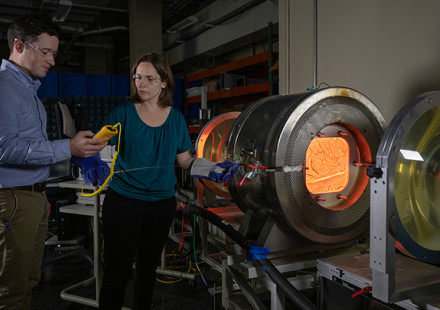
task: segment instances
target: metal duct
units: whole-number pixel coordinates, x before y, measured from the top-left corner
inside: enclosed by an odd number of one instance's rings
[[[188,39],[188,37],[183,45],[180,39],[179,44],[173,47],[163,47],[164,54],[172,66],[182,62],[183,59],[187,59],[202,54],[209,52],[214,53],[223,53],[243,46],[258,39],[267,39],[267,25],[270,23],[276,24],[278,21],[278,7],[270,2],[266,1],[248,10],[238,18],[233,19],[227,23],[219,24],[215,27],[205,29],[206,31]]]

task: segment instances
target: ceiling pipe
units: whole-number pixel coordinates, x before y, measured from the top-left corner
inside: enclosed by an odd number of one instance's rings
[[[61,25],[59,25],[62,30],[72,32],[79,33],[80,36],[84,36],[88,35],[97,34],[114,31],[122,31],[120,30],[128,31],[129,29],[128,27],[122,26],[115,26],[104,28],[98,28],[93,30],[87,31],[83,31],[85,30],[81,27],[78,28],[69,26]],[[10,19],[0,18],[0,23],[7,24],[9,24],[14,20]]]
[[[72,26],[59,25],[62,30],[64,30],[72,32],[83,32],[84,30],[84,29],[80,27],[81,28],[71,27]],[[10,19],[0,18],[0,23],[5,24],[10,24],[13,20],[14,19]]]
[[[73,43],[74,48],[75,47],[81,47],[92,48],[96,48],[110,50],[114,50],[115,48],[115,46],[111,44],[102,43],[84,42],[77,42]]]
[[[82,33],[85,30],[81,27],[77,28],[76,27],[61,25],[59,25],[60,27],[63,31],[74,32]]]
[[[123,9],[106,7],[95,6],[91,5],[79,4],[74,3],[75,8],[76,7],[79,7],[93,9],[99,10],[116,12],[121,13],[125,13],[129,14],[129,10],[127,9],[128,10]]]
[[[7,24],[9,24],[14,20],[10,19],[0,18],[0,23]]]
[[[73,6],[76,7],[88,8],[90,9],[110,11],[122,13],[129,13],[129,10],[121,9],[117,8],[105,7],[97,6],[82,4],[73,3]],[[44,10],[45,3],[58,4],[58,0],[43,0],[41,5],[40,6],[40,11]]]
[[[122,26],[114,26],[112,27],[102,28],[98,28],[94,30],[86,31],[83,32],[78,35],[83,36],[84,36],[96,34],[100,34],[106,32],[119,31],[123,30],[124,31],[128,31],[129,29],[128,27]]]
[[[77,29],[72,38],[64,49],[62,56],[65,57],[72,46],[89,47],[93,47],[90,45],[85,45],[89,43],[83,42],[76,42],[79,37],[91,35],[96,34],[101,34],[105,32],[108,32],[124,30],[129,30],[129,28],[124,26],[112,26],[114,27],[100,28],[94,30],[86,31],[85,31],[81,28]],[[114,49],[114,47],[111,48]]]
[[[82,47],[102,48],[107,49],[115,49],[115,47],[111,45],[107,44],[97,44],[85,42],[75,42],[79,36],[84,36],[103,33],[106,32],[126,30],[130,28],[122,26],[117,26],[111,27],[92,30],[84,32],[84,28],[78,28],[60,25],[61,29],[73,32],[75,32],[74,38],[68,42],[67,41],[67,46],[64,50],[63,55],[65,56],[73,44],[73,46]],[[0,18],[0,23],[10,24],[14,20],[10,19]],[[7,35],[1,36],[0,34],[0,40],[7,40]],[[65,41],[62,41],[61,44],[66,43]]]

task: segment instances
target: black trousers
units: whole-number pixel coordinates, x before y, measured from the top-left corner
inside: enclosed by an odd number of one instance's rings
[[[99,309],[106,310],[121,309],[123,305],[126,286],[132,272],[133,263],[135,260],[135,275],[133,305],[133,309],[138,310],[150,309],[156,277],[156,269],[160,262],[161,253],[167,238],[169,230],[176,212],[176,202],[175,197],[159,201],[152,202],[134,199],[119,194],[109,188],[103,204],[104,262],[104,272],[99,301]]]

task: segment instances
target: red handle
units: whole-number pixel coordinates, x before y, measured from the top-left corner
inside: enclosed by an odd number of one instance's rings
[[[367,286],[365,287],[359,291],[353,294],[352,295],[351,297],[353,298],[367,292],[371,291],[372,287],[371,286]]]

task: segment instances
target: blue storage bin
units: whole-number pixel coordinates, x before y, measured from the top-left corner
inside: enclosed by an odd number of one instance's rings
[[[111,94],[111,77],[110,75],[88,74],[86,75],[87,91],[87,96],[110,96]]]
[[[70,73],[58,72],[58,96],[62,98],[80,96],[87,96],[87,88],[86,75],[78,73]]]
[[[52,71],[48,71],[46,75],[46,77],[40,79],[41,82],[41,86],[39,88],[37,93],[40,98],[54,98],[58,97],[58,76],[57,72]]]
[[[130,80],[129,76],[119,75],[112,75],[111,78],[111,95],[114,96],[130,96]]]

